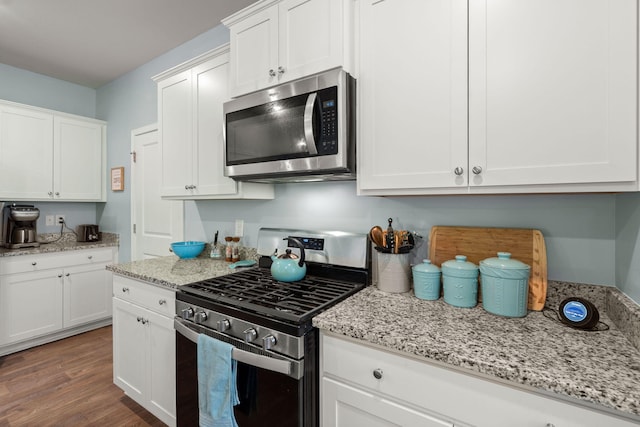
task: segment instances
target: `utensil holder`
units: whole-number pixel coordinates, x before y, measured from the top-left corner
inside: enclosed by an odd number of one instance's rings
[[[374,251],[372,271],[373,275],[373,283],[381,291],[393,293],[399,293],[408,292],[411,288],[411,271],[409,261],[410,254],[393,254]]]

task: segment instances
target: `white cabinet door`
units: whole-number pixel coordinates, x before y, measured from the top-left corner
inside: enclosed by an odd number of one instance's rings
[[[342,383],[328,378],[322,378],[322,426],[327,427],[351,427],[356,426],[379,427],[394,427],[398,426],[409,427],[454,427],[452,423],[438,419],[377,395]]]
[[[193,137],[192,86],[191,71],[187,70],[158,83],[158,109],[160,138],[162,142],[162,173],[161,196],[178,196],[191,194],[190,187],[193,183],[192,167],[193,149]]]
[[[0,197],[4,200],[36,200],[49,199],[52,192],[53,162],[53,115],[48,113],[0,104]]]
[[[64,327],[71,327],[112,316],[112,273],[106,270],[106,263],[66,268],[64,272]]]
[[[141,318],[146,314],[151,312],[114,297],[113,302],[113,359],[114,383],[122,389],[133,399],[143,405],[146,387],[147,367],[147,331],[141,323]]]
[[[637,60],[638,56],[637,35],[638,3],[634,0],[590,0],[578,2],[571,0],[526,0],[516,1],[469,1],[469,169],[478,168],[478,175],[470,175],[470,186],[595,183],[635,181],[637,160]]]
[[[145,325],[149,333],[147,363],[147,388],[149,405],[154,409],[150,411],[168,425],[175,425],[176,405],[175,332],[173,325],[173,318],[160,315],[149,311],[144,319],[148,321]]]
[[[374,193],[378,190],[400,190],[409,193],[417,189],[448,187],[451,192],[461,189],[467,191],[466,177],[455,175],[456,167],[466,169],[467,158],[467,2],[463,0],[365,0],[361,4],[360,57],[361,65],[358,80],[358,106],[360,113],[358,131],[358,185],[361,194]]]
[[[277,70],[280,82],[293,80],[342,65],[343,61],[343,49],[348,49],[344,40],[345,23],[347,18],[343,14],[343,0],[284,0],[278,4],[278,66]]]
[[[278,6],[273,6],[248,17],[230,27],[231,60],[229,85],[231,97],[234,97],[261,89],[278,83]]]
[[[49,270],[40,272],[7,275],[0,278],[0,345],[24,340],[56,331],[62,328],[63,322],[62,302],[63,294],[63,280],[62,270],[56,271]]]
[[[224,176],[224,146],[223,131],[224,127],[222,106],[224,102],[228,100],[228,90],[229,54],[224,54],[195,67],[192,71],[194,90],[193,106],[195,114],[195,145],[193,163],[197,166],[193,169],[197,175],[195,179],[196,187],[193,191],[195,195],[233,195],[238,193],[238,184],[232,179]]]
[[[82,200],[87,201],[91,200],[98,201],[103,200],[103,189],[105,181],[105,171],[103,167],[103,154],[104,148],[102,124],[65,117],[57,116],[54,119],[54,166],[53,188],[55,200]]]

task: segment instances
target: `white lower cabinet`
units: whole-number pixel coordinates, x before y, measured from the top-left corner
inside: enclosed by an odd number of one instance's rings
[[[119,276],[113,276],[113,357],[114,383],[130,397],[169,426],[176,426],[175,365],[175,333],[173,325],[173,315],[175,307],[175,296],[173,291]]]
[[[104,248],[56,253],[7,257],[0,259],[0,355],[11,353],[109,324],[111,316],[111,273],[106,270],[106,265],[116,260],[115,248]]]
[[[325,427],[370,426],[420,426],[535,427],[625,427],[638,426],[637,422],[573,402],[558,399],[498,382],[442,367],[323,333],[321,337],[321,425]]]

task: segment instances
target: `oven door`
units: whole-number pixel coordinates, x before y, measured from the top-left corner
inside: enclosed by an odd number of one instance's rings
[[[233,356],[238,361],[237,376],[237,385],[240,404],[234,407],[234,414],[239,427],[262,427],[271,425],[285,427],[298,427],[315,426],[316,408],[312,403],[318,396],[305,396],[309,389],[304,373],[304,363],[268,353],[210,329],[186,322],[177,317],[174,322],[176,333],[176,386],[177,426],[199,426],[197,354],[197,337],[200,332],[234,345]]]

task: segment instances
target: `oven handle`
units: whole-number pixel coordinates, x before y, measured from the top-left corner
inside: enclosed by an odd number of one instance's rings
[[[232,352],[232,358],[236,360],[255,367],[272,371],[287,375],[291,375],[292,371],[292,362],[286,360],[282,360],[256,354],[233,347]],[[197,344],[199,333],[192,330],[178,319],[174,319],[174,326],[176,331],[191,341]]]
[[[318,154],[315,140],[313,132],[313,119],[314,107],[316,102],[317,96],[316,92],[310,94],[307,100],[304,111],[304,129],[306,142],[309,154],[312,155],[316,155]]]

